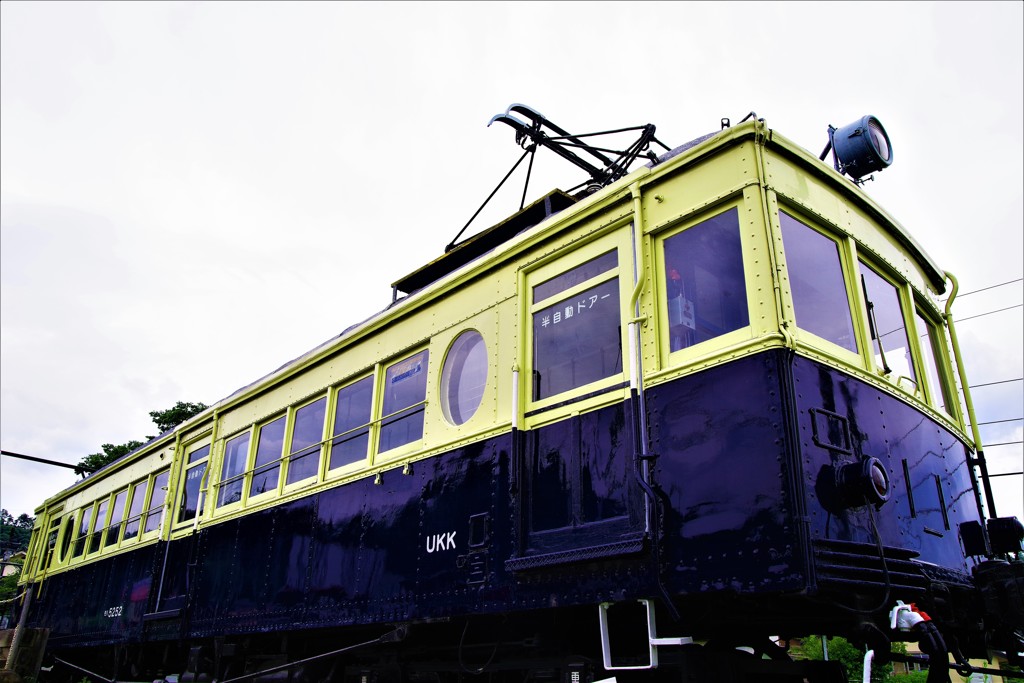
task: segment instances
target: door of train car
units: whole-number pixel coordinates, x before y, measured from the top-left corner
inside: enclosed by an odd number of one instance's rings
[[[518,553],[507,564],[513,570],[639,551],[642,547],[645,522],[642,498],[633,475],[635,449],[625,360],[627,303],[634,284],[629,222],[586,243],[567,249],[522,271],[520,278],[525,345],[521,351],[521,367],[525,367],[523,426],[517,441],[515,519],[518,526]]]

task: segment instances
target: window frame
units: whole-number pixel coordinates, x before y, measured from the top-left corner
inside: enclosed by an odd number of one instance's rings
[[[519,350],[520,384],[520,405],[513,408],[523,418],[523,428],[530,429],[580,411],[593,409],[623,398],[627,395],[629,381],[628,342],[628,322],[634,317],[628,310],[630,292],[635,288],[632,221],[631,217],[619,221],[589,238],[584,244],[573,243],[520,268],[518,276],[521,333]],[[621,367],[618,373],[538,399],[534,398],[535,345],[534,314],[610,281],[616,281],[618,289],[618,309],[620,356]],[[616,254],[616,266],[588,278],[535,303],[534,288],[614,250]]]
[[[924,395],[924,401],[936,411],[959,424],[962,422],[957,386],[954,378],[944,325],[935,322],[934,317],[920,301],[914,300],[914,310],[915,340],[911,341],[919,346],[918,358],[924,371],[921,375],[927,390]],[[932,386],[933,377],[925,365],[926,351],[930,352],[929,356],[933,361],[938,387]],[[917,328],[919,322],[926,324],[930,349],[925,349],[925,337],[921,330]]]
[[[872,347],[870,340],[865,338],[863,295],[861,291],[857,243],[852,237],[831,226],[823,226],[823,221],[810,216],[796,206],[780,202],[772,217],[773,227],[778,230],[778,242],[781,246],[780,263],[784,264],[784,276],[782,280],[784,321],[798,346],[827,356],[832,359],[861,370],[870,367],[867,360]],[[785,213],[791,218],[835,244],[840,267],[851,325],[857,351],[852,351],[799,325],[794,304],[791,279],[791,265],[782,236],[781,213]]]
[[[178,477],[178,485],[175,494],[175,501],[172,507],[173,518],[171,529],[176,530],[195,525],[198,519],[202,519],[209,496],[209,482],[212,465],[213,447],[209,435],[188,442],[181,449],[182,461]],[[196,510],[192,516],[184,519],[179,518],[182,511],[182,504],[186,501],[185,494],[187,493],[188,475],[190,471],[201,466],[205,468],[200,477],[199,487],[197,491]],[[188,461],[191,456],[204,448],[208,449],[206,455],[198,458],[193,462]]]
[[[751,291],[750,283],[754,270],[749,260],[749,243],[741,223],[742,210],[747,200],[743,195],[734,199],[688,215],[681,220],[671,222],[652,234],[651,251],[655,268],[652,275],[656,301],[656,316],[661,367],[666,368],[692,364],[698,360],[719,354],[725,349],[731,349],[755,337],[755,313],[756,293]],[[672,238],[727,213],[732,210],[737,211],[737,232],[740,248],[740,260],[743,270],[743,290],[746,300],[747,324],[711,338],[673,351],[671,347],[671,335],[668,305],[669,300],[666,276],[668,268],[665,255],[665,243]]]
[[[860,325],[866,333],[867,340],[862,348],[862,356],[866,367],[870,373],[926,403],[925,395],[921,389],[921,377],[922,371],[920,349],[912,337],[915,330],[912,311],[917,311],[910,285],[904,279],[892,275],[891,271],[870,257],[867,253],[857,255],[858,273],[858,284],[861,283],[865,268],[892,287],[896,293],[908,349],[911,355],[910,368],[915,377],[900,376],[895,369],[886,375],[875,358],[875,340],[871,335],[872,324],[870,316],[866,292],[863,285],[858,287],[858,313],[860,317]],[[892,348],[885,350],[885,342],[882,342],[882,348],[887,354],[892,352]],[[906,379],[913,388],[909,388],[900,379]]]
[[[138,542],[144,533],[144,518],[147,511],[146,505],[148,496],[152,483],[151,478],[148,476],[144,478],[133,482],[129,487],[129,498],[126,504],[126,517],[124,521],[125,530],[127,531],[128,525],[137,520],[138,526],[134,535],[125,540],[123,532],[121,541],[122,545]],[[144,487],[141,491],[141,499],[139,511],[132,514],[136,498],[139,492],[138,487],[142,484]]]
[[[247,467],[244,473],[244,480],[242,502],[244,508],[249,502],[273,497],[280,494],[284,479],[283,474],[290,410],[286,409],[284,413],[277,413],[272,417],[253,426],[249,449]],[[277,456],[261,464],[256,464],[263,430],[280,420],[282,421],[281,449]],[[275,485],[257,493],[252,492],[253,481],[257,472],[276,468],[277,472],[276,476],[277,480]]]
[[[94,511],[92,523],[92,531],[88,537],[85,555],[86,558],[94,557],[102,552],[103,548],[103,537],[107,527],[107,521],[110,515],[110,494],[95,501],[94,504]]]
[[[331,408],[330,391],[323,393],[319,393],[301,403],[289,407],[287,413],[286,430],[283,448],[281,484],[281,490],[287,492],[314,484],[322,480],[324,476],[326,445],[330,439],[327,435],[328,430],[329,416],[328,412]],[[293,452],[293,445],[295,434],[295,430],[298,423],[298,413],[303,409],[313,405],[320,400],[324,401],[323,416],[320,431],[320,439],[297,452]],[[317,458],[316,467],[312,474],[293,482],[289,481],[291,475],[293,459],[296,455]]]
[[[773,217],[773,229],[778,229],[777,243],[782,246],[780,260],[784,267],[782,282],[784,318],[798,348],[816,357],[856,370],[904,397],[918,402],[951,422],[962,424],[958,397],[950,397],[951,387],[956,387],[949,374],[951,365],[945,345],[947,341],[944,324],[936,322],[936,315],[912,283],[875,250],[818,216],[814,216],[792,204],[779,202]],[[785,213],[798,222],[835,243],[837,247],[858,350],[856,354],[798,325],[792,296],[791,265],[786,255],[781,233],[781,213]],[[914,376],[901,381],[895,368],[889,375],[884,375],[875,360],[875,341],[871,336],[871,324],[862,278],[866,268],[896,290]],[[929,394],[930,377],[926,377],[923,343],[917,334],[919,315],[939,337],[934,357],[942,386],[940,390],[951,410],[944,410]]]
[[[149,475],[146,491],[144,507],[140,521],[140,532],[138,536],[139,541],[156,537],[161,533],[167,512],[167,499],[170,492],[170,466]],[[156,495],[158,479],[165,474],[167,475],[167,484],[159,488],[164,491],[163,498],[158,507],[154,507],[152,498]],[[148,529],[150,518],[156,510],[159,517],[157,523],[153,529]]]
[[[80,508],[76,524],[72,541],[71,556],[70,560],[79,560],[87,556],[88,544],[95,518],[95,509],[96,501],[93,501]]]
[[[221,514],[244,506],[248,489],[249,464],[253,455],[255,425],[250,425],[246,428],[238,431],[220,440],[216,465],[217,473],[217,479],[213,488],[214,494],[214,514]],[[241,465],[238,472],[234,473],[228,478],[224,478],[224,469],[227,464],[229,446],[235,441],[245,437],[244,451],[241,455]],[[237,499],[225,503],[220,501],[226,485],[233,485],[237,482],[240,487]]]
[[[114,549],[120,546],[121,537],[125,524],[128,508],[127,506],[130,493],[130,486],[118,489],[109,495],[110,504],[110,510],[107,523],[103,531],[102,545],[101,550]],[[117,497],[124,493],[124,497],[119,513],[117,509]],[[111,531],[113,530],[114,538],[111,540]],[[119,515],[120,519],[114,519]]]
[[[488,391],[493,383],[492,374],[492,354],[483,331],[474,325],[461,326],[447,339],[437,374],[437,397],[442,422],[450,428],[459,430],[471,428],[475,419],[481,414]],[[454,358],[452,354],[456,351],[456,344],[471,334],[475,334],[484,352],[483,382],[479,398],[471,413],[460,422],[456,422],[451,413],[450,391],[452,374],[446,371],[453,369],[448,366]],[[465,356],[460,367],[465,370]]]
[[[40,550],[40,557],[35,571],[44,571],[60,563],[57,551],[60,546],[64,517],[57,513],[50,511],[45,536],[42,533],[42,527],[39,528],[40,542],[44,545]],[[23,569],[29,565],[29,560],[32,556],[33,549],[30,545],[26,553],[26,558]]]
[[[426,434],[427,426],[427,411],[430,404],[433,366],[430,357],[430,343],[422,343],[398,353],[375,365],[372,419],[375,429],[369,447],[369,466],[373,467],[382,462],[393,462],[421,448]],[[393,367],[422,353],[426,353],[426,367],[424,371],[424,390],[422,399],[385,415],[384,410],[387,372]],[[419,437],[389,449],[381,450],[381,438],[385,421],[406,412],[410,411],[422,405],[423,423]]]
[[[66,564],[72,559],[74,546],[75,536],[78,524],[78,514],[82,511],[79,509],[65,515],[61,519],[61,531],[57,545],[57,552],[54,553],[54,558],[51,564],[51,568],[55,568]]]
[[[157,537],[162,531],[167,504],[167,495],[170,491],[170,466],[118,488],[104,497],[96,499],[62,518],[61,534],[58,538],[58,549],[63,542],[64,535],[70,533],[67,549],[59,558],[55,551],[51,566],[55,567],[81,563],[139,542]],[[167,475],[167,485],[160,487],[165,497],[158,507],[153,508],[153,497],[156,491],[156,485],[162,475]],[[121,494],[125,495],[123,508],[118,519],[114,518],[116,498]],[[141,484],[143,485],[141,510],[135,514],[131,514]],[[138,521],[138,528],[134,536],[125,539],[124,534],[130,524]],[[156,512],[158,520],[154,528],[146,530],[149,520]],[[116,540],[110,541],[110,530],[116,526]],[[88,524],[83,534],[82,530],[88,516]],[[98,542],[98,548],[92,549],[94,540]],[[71,529],[64,526],[71,519]],[[76,552],[76,548],[80,543],[83,549]]]
[[[335,479],[361,470],[369,466],[373,455],[376,442],[377,425],[375,414],[377,401],[378,367],[374,366],[370,372],[363,372],[331,387],[325,430],[325,450],[322,466],[324,480]],[[369,421],[340,433],[336,433],[338,399],[341,392],[368,379],[370,380],[370,388]],[[331,468],[331,462],[337,438],[353,433],[363,429],[367,429],[367,445],[362,458]]]

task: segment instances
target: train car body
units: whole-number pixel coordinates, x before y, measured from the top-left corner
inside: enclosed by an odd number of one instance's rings
[[[770,636],[841,635],[887,650],[888,640],[914,637],[888,623],[897,601],[924,607],[954,651],[975,657],[1015,648],[1020,627],[1021,568],[1001,545],[993,551],[976,470],[978,455],[962,405],[945,312],[937,306],[947,278],[903,228],[851,182],[759,121],[749,121],[686,145],[594,192],[572,196],[555,191],[397,283],[395,303],[41,505],[23,581],[34,588],[26,625],[48,629],[53,677],[99,671],[110,680],[217,679],[278,675],[298,680],[450,680],[479,672],[502,678],[575,681],[648,674],[691,680],[841,680],[829,665],[791,662],[764,645]],[[734,649],[740,645],[771,656],[772,662]]]

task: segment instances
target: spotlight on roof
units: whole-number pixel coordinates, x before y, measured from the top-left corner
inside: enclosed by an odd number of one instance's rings
[[[830,149],[833,153],[834,168],[839,172],[849,176],[858,184],[863,182],[862,178],[873,172],[883,170],[891,164],[893,156],[892,147],[888,136],[878,119],[867,114],[860,119],[837,129],[829,125],[828,130],[829,142],[819,159],[824,160]]]

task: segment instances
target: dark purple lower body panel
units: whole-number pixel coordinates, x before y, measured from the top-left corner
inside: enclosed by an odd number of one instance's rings
[[[255,634],[313,632],[351,627],[466,619],[471,615],[546,614],[555,624],[559,610],[595,610],[598,603],[670,596],[684,626],[724,630],[754,623],[815,627],[849,618],[847,611],[823,608],[831,598],[874,604],[881,599],[927,600],[934,581],[967,589],[969,570],[959,548],[957,524],[978,517],[964,446],[936,422],[878,389],[820,364],[780,350],[757,354],[650,388],[645,395],[650,451],[650,487],[641,481],[634,401],[614,405],[526,433],[507,434],[374,476],[202,529],[194,536],[124,554],[51,577],[36,602],[30,625],[51,628],[51,647],[58,649],[167,640],[190,642]],[[832,489],[838,467],[876,457],[887,472],[892,495],[878,508],[835,501]]]

